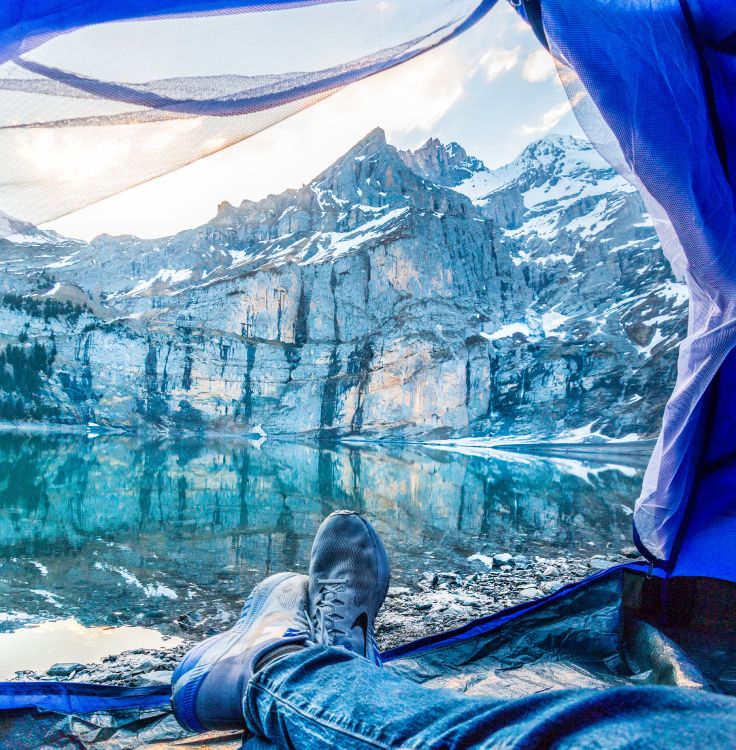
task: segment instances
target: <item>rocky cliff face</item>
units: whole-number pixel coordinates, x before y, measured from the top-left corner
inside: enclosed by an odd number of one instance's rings
[[[223,203],[209,224],[155,241],[102,235],[86,245],[23,225],[0,243],[0,412],[2,417],[117,426],[249,431],[261,424],[268,435],[297,434],[318,437],[432,437],[521,434],[548,437],[571,429],[613,436],[656,434],[661,411],[675,377],[676,344],[685,332],[686,292],[672,277],[639,196],[582,141],[552,136],[529,146],[516,162],[493,172],[457,145],[431,140],[415,152],[398,152],[377,129],[307,186],[236,207]]]

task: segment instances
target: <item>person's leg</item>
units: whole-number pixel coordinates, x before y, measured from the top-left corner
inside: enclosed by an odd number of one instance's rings
[[[432,690],[381,670],[373,633],[374,620],[388,587],[388,561],[379,537],[365,519],[348,512],[339,512],[328,517],[317,532],[312,552],[309,577],[283,573],[265,580],[254,589],[237,623],[229,630],[204,642],[188,653],[173,675],[173,707],[179,722],[196,732],[208,728],[249,728],[259,740],[295,750],[385,748],[525,748],[600,749],[732,748],[736,730],[736,700],[695,691],[670,688],[624,688],[605,691],[558,691],[509,702],[468,697],[449,691]]]
[[[229,629],[197,645],[186,654],[172,675],[172,706],[178,722],[193,733],[213,729],[246,729],[246,723],[242,711],[245,690],[255,674],[283,655],[318,644],[333,646],[357,655],[380,667],[381,661],[373,631],[376,616],[385,598],[390,578],[388,557],[380,538],[367,520],[350,511],[337,511],[324,520],[315,537],[311,555],[309,577],[292,573],[276,574],[259,583],[250,594],[236,623]]]
[[[337,648],[313,647],[279,659],[256,673],[249,683],[244,702],[244,714],[250,729],[279,747],[313,750],[328,748],[359,750],[366,748],[458,749],[463,748],[543,749],[644,748],[648,750],[693,749],[719,750],[736,747],[736,699],[686,689],[649,687],[630,687],[605,690],[568,690],[544,693],[523,699],[503,701],[467,697],[451,691],[429,689],[377,668],[367,660]]]

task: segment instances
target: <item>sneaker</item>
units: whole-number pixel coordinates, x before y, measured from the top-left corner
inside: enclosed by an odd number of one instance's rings
[[[381,666],[381,658],[373,634],[375,618],[386,596],[389,584],[389,564],[385,549],[378,535],[368,521],[354,512],[342,510],[329,515],[319,528],[312,547],[309,577],[309,617],[312,627],[312,638],[317,643],[345,648]]]
[[[268,655],[275,656],[274,651],[283,648],[285,653],[308,645],[310,625],[306,617],[308,577],[292,573],[282,573],[268,577],[255,587],[246,602],[239,619],[231,629],[205,640],[187,653],[172,675],[172,705],[175,716],[182,726],[193,733],[211,730],[242,729],[246,727],[242,711],[242,700],[249,680]]]

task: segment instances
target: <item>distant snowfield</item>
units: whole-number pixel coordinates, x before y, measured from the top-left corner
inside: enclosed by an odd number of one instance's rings
[[[547,444],[569,444],[602,446],[630,443],[634,443],[642,439],[640,435],[633,433],[617,438],[608,437],[593,429],[595,421],[581,427],[564,431],[555,435],[528,434],[510,437],[497,436],[493,437],[472,437],[427,441],[426,445],[461,452],[474,449],[481,450],[501,448],[510,445]]]
[[[176,283],[188,280],[192,274],[191,269],[161,269],[155,276],[147,280],[139,281],[137,285],[123,296],[131,297],[138,295],[151,288],[156,282],[160,281],[166,283]]]
[[[565,431],[553,436],[531,434],[509,437],[473,437],[428,441],[423,444],[431,449],[471,456],[530,464],[540,461],[552,463],[563,473],[572,474],[588,482],[597,474],[604,471],[614,470],[631,477],[639,475],[641,470],[617,458],[615,449],[636,444],[642,437],[634,432],[618,438],[611,438],[603,435],[593,429],[593,422],[579,428]],[[555,451],[566,446],[579,446],[578,451],[591,450],[591,460],[594,465],[581,458],[547,454],[542,452],[526,453],[522,451],[524,446],[539,448],[546,446]],[[612,451],[611,461],[601,461],[607,450]]]
[[[615,471],[632,478],[642,475],[642,469],[621,461],[614,455],[610,461],[601,461],[601,454],[605,453],[606,448],[612,448],[618,443],[631,442],[638,436],[629,436],[617,439],[606,439],[605,443],[599,442],[594,443],[577,440],[579,445],[600,448],[597,456],[592,455],[590,460],[540,453],[523,453],[523,446],[561,445],[570,445],[572,441],[562,440],[560,435],[554,440],[542,440],[534,436],[507,438],[464,438],[453,440],[429,441],[423,444],[431,449],[488,459],[531,465],[541,462],[551,464],[562,473],[574,476],[588,483],[592,483],[593,478],[606,471]],[[511,450],[512,445],[519,450]]]
[[[542,339],[554,334],[564,339],[564,334],[556,333],[558,329],[572,318],[552,310],[547,311],[540,316],[529,308],[525,313],[526,317],[525,321],[515,322],[506,324],[492,332],[480,331],[478,335],[490,341],[506,338],[518,333],[530,340]]]

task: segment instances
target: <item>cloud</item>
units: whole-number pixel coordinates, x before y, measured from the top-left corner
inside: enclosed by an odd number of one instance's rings
[[[452,48],[438,49],[436,55],[415,59],[380,76],[376,76],[345,90],[334,103],[333,116],[353,123],[373,121],[384,124],[388,132],[419,130],[429,131],[436,122],[450,110],[463,93],[468,74],[468,63]]]
[[[561,102],[545,112],[539,119],[536,124],[530,125],[525,125],[521,127],[521,133],[526,136],[536,136],[548,132],[558,124],[574,107],[578,105],[583,98],[584,93],[577,93],[573,98],[571,102],[567,101]]]
[[[480,60],[479,64],[485,75],[486,80],[490,82],[513,69],[518,63],[521,47],[519,46],[509,50],[497,48],[492,48],[486,52]]]
[[[548,80],[556,75],[556,67],[552,57],[545,49],[540,49],[528,55],[524,63],[522,70],[522,76],[526,81],[534,83]]]

